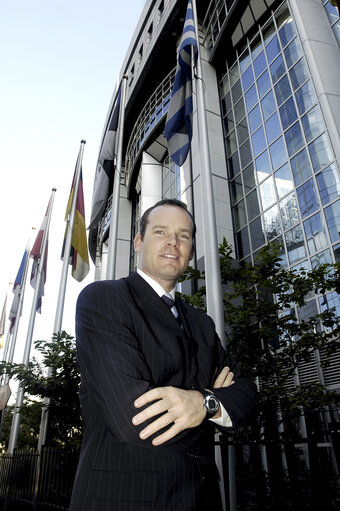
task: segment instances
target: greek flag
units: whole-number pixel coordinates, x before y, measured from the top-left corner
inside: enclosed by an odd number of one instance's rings
[[[187,10],[181,42],[179,50],[177,66],[171,98],[164,131],[164,135],[168,142],[168,148],[170,156],[177,165],[181,166],[185,162],[189,149],[192,137],[192,114],[193,110],[192,97],[192,75],[191,56],[193,48],[194,64],[197,62],[198,48],[193,17],[192,2],[189,0]]]

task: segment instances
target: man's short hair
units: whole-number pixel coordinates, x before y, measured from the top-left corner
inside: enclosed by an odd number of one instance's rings
[[[159,201],[155,204],[146,210],[142,216],[140,222],[139,233],[143,241],[146,229],[146,227],[148,222],[148,218],[152,210],[160,206],[167,205],[179,207],[185,210],[192,220],[193,226],[192,238],[194,239],[196,232],[196,225],[193,216],[187,208],[187,205],[183,202],[179,200],[175,199],[164,199]]]

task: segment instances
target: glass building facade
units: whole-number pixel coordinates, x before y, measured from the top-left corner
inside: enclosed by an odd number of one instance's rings
[[[236,251],[237,259],[254,262],[259,249],[269,242],[275,242],[279,247],[283,265],[292,268],[311,268],[319,264],[339,261],[340,229],[340,183],[338,167],[301,43],[288,3],[284,2],[269,18],[252,38],[243,47],[220,80],[221,109],[222,113]],[[310,314],[317,313],[317,309],[332,305],[340,312],[340,296],[331,292],[326,305],[313,296],[314,306],[310,306]],[[324,6],[339,42],[339,17],[328,1]]]

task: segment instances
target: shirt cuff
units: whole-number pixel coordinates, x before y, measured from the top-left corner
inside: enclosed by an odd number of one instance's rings
[[[225,427],[232,427],[233,425],[229,415],[221,403],[220,402],[221,417],[216,419],[210,418],[209,420],[214,423],[220,426]]]

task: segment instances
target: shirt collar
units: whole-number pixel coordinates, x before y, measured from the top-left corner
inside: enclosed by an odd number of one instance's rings
[[[160,284],[151,277],[144,272],[139,268],[137,268],[137,272],[153,289],[158,295],[160,297],[161,297],[165,294],[169,296],[174,300],[175,300],[175,288],[173,289],[169,292],[165,291]]]

